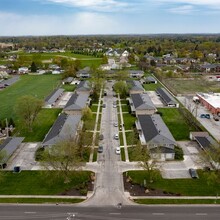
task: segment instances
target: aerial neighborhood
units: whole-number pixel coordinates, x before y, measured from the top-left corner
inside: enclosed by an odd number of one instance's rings
[[[171,36],[158,36],[154,38],[145,35],[141,37],[135,36],[106,36],[40,37],[20,37],[14,38],[0,37],[0,157],[1,173],[5,173],[2,184],[4,190],[0,190],[2,195],[12,194],[16,190],[16,195],[73,195],[81,201],[93,199],[98,204],[102,204],[104,197],[101,191],[108,188],[112,194],[112,202],[117,203],[116,199],[118,195],[125,202],[147,203],[155,196],[171,196],[178,197],[185,196],[214,197],[208,203],[212,203],[219,191],[220,139],[220,48],[217,35],[199,36],[195,35]],[[33,184],[33,188],[28,191],[19,183],[23,181]],[[44,178],[48,178],[44,192],[41,186]],[[212,51],[207,48],[207,40],[212,47]],[[19,185],[6,184],[11,181],[15,182]],[[105,179],[110,179],[106,187]]]

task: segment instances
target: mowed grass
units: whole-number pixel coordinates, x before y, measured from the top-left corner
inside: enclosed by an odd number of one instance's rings
[[[0,120],[11,117],[15,119],[14,107],[16,102],[19,97],[26,95],[31,95],[43,100],[44,99],[56,88],[57,88],[60,83],[60,80],[61,76],[55,75],[47,75],[37,76],[23,75],[25,76],[21,76],[19,81],[18,81],[14,84],[1,91],[0,92]]]
[[[135,116],[132,116],[132,115],[128,113],[124,113],[123,115],[124,123],[125,130],[131,130],[134,126],[136,120],[137,120]]]
[[[41,109],[34,123],[33,127],[33,131],[31,132],[19,126],[17,126],[16,131],[17,137],[18,135],[26,138],[23,140],[26,142],[38,142],[43,141],[44,138],[52,126],[61,111],[61,109]]]
[[[92,59],[88,59],[82,60],[84,59],[79,60],[81,61],[81,67],[83,68],[88,66],[91,67],[96,67],[96,68],[100,66],[102,62],[102,59],[98,58],[94,58]]]
[[[159,108],[158,111],[162,113],[162,118],[172,134],[176,141],[184,140],[188,140],[189,138],[189,132],[194,130],[193,129],[193,128],[189,126],[186,122],[184,118],[180,113],[178,109],[174,108]]]
[[[90,176],[91,172],[81,171],[73,172],[69,183],[64,183],[64,178],[58,176],[54,173],[60,171],[50,171],[50,173],[46,171],[23,171],[19,173],[14,173],[10,171],[1,171],[3,175],[1,181],[0,194],[3,195],[57,195],[71,189],[80,189],[85,187],[86,183],[90,180]]]
[[[147,183],[147,187],[151,189],[159,189],[165,192],[169,193],[178,194],[182,196],[216,196],[217,193],[220,192],[220,187],[219,183],[215,182],[212,184],[208,184],[208,183],[207,179],[210,174],[210,172],[206,172],[199,170],[198,171],[199,179],[164,179],[160,176],[162,175],[157,175],[157,178],[153,180],[155,181],[152,183]],[[126,174],[131,177],[133,183],[143,184],[147,176],[147,171],[130,171]]]

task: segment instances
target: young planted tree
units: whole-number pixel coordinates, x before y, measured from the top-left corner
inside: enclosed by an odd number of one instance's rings
[[[32,130],[33,124],[38,114],[42,107],[43,103],[43,101],[36,98],[32,96],[26,95],[21,97],[17,100],[17,102],[15,106],[15,111],[20,120],[21,124],[27,129],[31,132]]]
[[[60,172],[56,172],[56,174],[65,179],[65,183],[69,183],[72,173],[74,170],[78,170],[80,166],[84,165],[83,159],[79,150],[79,146],[77,140],[75,139],[68,139],[62,141],[54,146],[45,148],[45,149],[41,156],[41,165],[47,170],[52,171],[50,170],[58,171]]]

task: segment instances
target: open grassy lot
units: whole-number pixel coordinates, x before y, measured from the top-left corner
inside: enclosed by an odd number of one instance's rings
[[[90,67],[94,66],[92,67],[99,67],[101,65],[102,61],[102,59],[98,58],[94,58],[92,59],[83,59],[79,60],[81,61],[81,67],[83,68],[88,66]]]
[[[220,92],[220,83],[218,82],[210,82],[206,80],[201,77],[202,78],[186,79],[187,80],[179,79],[164,79],[166,85],[170,88],[173,93],[178,94],[190,94],[198,92]]]
[[[157,88],[162,87],[163,87],[159,82],[156,84],[153,83],[149,84],[143,84],[144,89],[147,91],[155,91]]]
[[[138,141],[138,137],[136,137],[134,132],[127,132],[125,133],[126,135],[126,140],[128,145],[136,145]]]
[[[66,92],[73,92],[75,90],[76,86],[77,85],[71,85],[65,84],[67,85],[62,85],[62,88],[65,89]]]
[[[20,136],[25,137],[25,142],[38,142],[43,141],[43,140],[45,136],[48,132],[51,127],[57,118],[59,113],[61,112],[61,109],[41,109],[34,123],[33,127],[33,131],[31,132],[28,131],[19,126],[17,126],[16,130],[16,134]]]
[[[168,127],[170,131],[174,137],[177,141],[184,140],[188,140],[189,138],[189,132],[195,130],[187,124],[184,118],[176,108],[159,108],[158,111],[162,113],[162,117],[165,123]]]
[[[121,108],[122,106],[122,112],[128,112],[128,114],[131,110],[130,106],[126,105],[122,105]]]
[[[25,95],[32,95],[40,99],[45,99],[60,83],[60,76],[56,75],[47,75],[35,76],[23,75],[25,76],[21,76],[19,81],[12,85],[1,91],[0,92],[0,110],[1,108],[0,115],[0,119],[9,118],[11,117],[16,119],[14,111],[14,106],[18,98]]]
[[[130,162],[135,161],[137,161],[136,156],[134,152],[135,146],[131,147],[128,147],[128,151],[129,157]]]
[[[1,195],[57,195],[71,189],[86,189],[86,183],[90,180],[90,176],[91,172],[84,172],[86,171],[78,172],[73,172],[70,183],[64,183],[64,179],[60,177],[56,177],[55,172],[59,171],[50,171],[50,175],[45,171],[23,171],[19,173],[15,173],[7,171],[0,171],[3,172],[3,177],[1,181],[1,185],[0,192]]]
[[[136,119],[136,117],[131,115],[132,114],[126,113],[124,115],[123,113],[124,124],[125,130],[131,130],[133,127],[135,123]]]
[[[184,196],[216,196],[217,193],[220,192],[220,187],[219,183],[216,182],[212,184],[208,184],[207,178],[210,173],[211,172],[206,172],[199,170],[198,171],[199,179],[164,179],[160,176],[162,175],[157,175],[157,177],[154,181],[153,183],[147,183],[147,187],[151,189],[159,189],[165,191],[163,192],[178,194]],[[144,183],[144,179],[146,179],[147,173],[146,171],[129,171],[128,174],[132,179],[133,184],[134,183],[142,184]]]

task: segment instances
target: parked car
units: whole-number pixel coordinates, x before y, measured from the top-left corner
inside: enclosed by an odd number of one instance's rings
[[[106,108],[106,104],[103,104],[102,107],[105,108]]]
[[[99,146],[98,149],[98,153],[102,153],[103,151],[103,146]]]
[[[199,177],[196,170],[192,168],[190,168],[189,171],[191,177],[196,179],[200,178]]]
[[[114,137],[115,140],[118,140],[119,139],[119,135],[117,134],[115,134]]]
[[[100,134],[99,139],[99,140],[103,140],[104,139],[104,135],[102,134]]]
[[[117,155],[120,155],[121,152],[120,147],[116,147],[116,151],[115,151]]]
[[[205,114],[201,114],[200,117],[201,118],[206,118],[206,115]]]
[[[205,114],[205,118],[210,119],[210,114]]]
[[[114,124],[114,127],[118,127],[118,123],[116,121]]]

